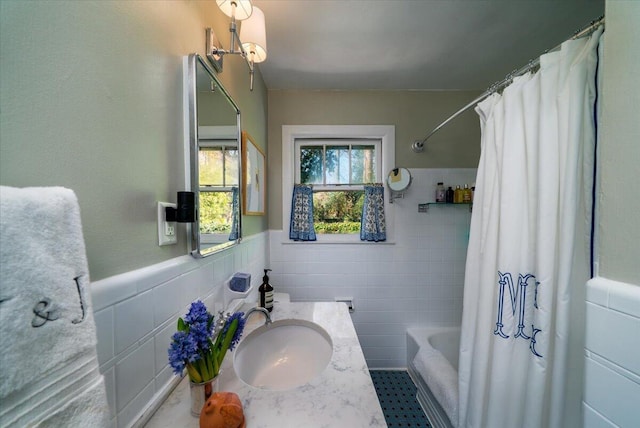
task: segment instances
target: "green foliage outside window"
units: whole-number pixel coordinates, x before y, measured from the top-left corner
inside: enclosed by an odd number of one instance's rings
[[[335,234],[350,234],[359,233],[360,228],[362,208],[364,200],[364,191],[330,191],[326,192],[314,192],[314,226],[316,233]]]
[[[232,202],[232,192],[220,189],[238,185],[238,149],[233,146],[217,145],[203,146],[199,149],[199,182],[201,186],[200,199],[200,210],[199,214],[200,230],[201,234],[227,234],[231,233],[233,211]]]
[[[228,234],[231,232],[232,222],[232,192],[200,192],[200,232],[204,234],[214,234],[212,233]]]

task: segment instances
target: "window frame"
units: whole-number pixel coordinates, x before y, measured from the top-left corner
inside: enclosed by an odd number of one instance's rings
[[[320,140],[335,139],[351,140],[355,139],[370,140],[380,140],[380,173],[379,182],[386,183],[385,171],[391,171],[395,166],[395,126],[391,125],[282,125],[282,215],[283,227],[282,242],[299,244],[326,243],[339,243],[377,245],[384,243],[375,243],[360,240],[359,234],[317,234],[317,241],[306,242],[292,241],[288,240],[288,230],[290,222],[291,198],[294,183],[299,172],[296,168],[296,139],[316,139]],[[393,243],[394,235],[394,215],[393,204],[389,203],[388,188],[385,197],[385,210],[387,226],[387,244]],[[348,188],[354,186],[332,185],[331,190],[354,190]],[[330,190],[323,185],[321,190]]]
[[[238,192],[240,192],[240,184],[230,185],[226,184],[226,174],[225,151],[231,148],[237,151],[240,157],[240,145],[236,135],[237,129],[232,126],[200,126],[198,137],[198,150],[209,148],[214,148],[221,147],[223,155],[223,186],[211,185],[200,185],[198,189],[198,197],[203,193],[231,193],[234,187],[238,187]],[[207,244],[215,243],[226,240],[230,234],[212,233],[200,233],[200,239],[202,243]]]
[[[361,145],[374,146],[376,152],[380,158],[382,157],[382,143],[381,139],[361,138],[333,138],[329,139],[325,138],[321,139],[320,138],[304,139],[304,141],[297,141],[302,139],[298,137],[294,141],[294,162],[295,174],[294,179],[297,184],[301,182],[299,161],[301,156],[301,148],[307,146],[322,146],[326,148],[328,146],[349,146],[350,150],[354,146]],[[361,184],[325,184],[314,184],[314,190],[323,191],[343,191],[362,190],[365,183]],[[383,178],[382,165],[381,159],[376,161],[376,175],[379,181],[377,182],[382,182]],[[350,169],[349,174],[349,180],[351,180],[351,158],[349,164]],[[326,182],[326,170],[323,179]],[[323,159],[323,167],[325,166]]]

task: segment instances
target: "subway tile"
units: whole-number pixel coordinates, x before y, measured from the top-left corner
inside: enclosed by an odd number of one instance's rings
[[[640,376],[640,331],[640,319],[587,302],[586,307],[586,339],[585,347],[591,351]]]
[[[406,353],[403,347],[394,347],[390,346],[384,347],[376,347],[378,346],[370,347],[362,346],[363,352],[366,358],[377,359],[384,359],[388,360],[399,359],[404,359],[406,362]]]
[[[156,393],[160,392],[166,388],[170,382],[174,381],[177,377],[169,365],[165,365],[159,373],[155,376],[154,383],[154,389]]]
[[[177,330],[177,319],[169,321],[163,326],[157,330],[153,338],[154,346],[154,373],[156,376],[166,368],[168,363],[168,350],[171,343],[171,338]]]
[[[618,311],[636,318],[640,318],[640,286],[611,281],[609,289],[609,307],[614,310]]]
[[[139,294],[154,287],[158,284],[163,283],[179,276],[187,272],[198,268],[198,263],[192,256],[184,256],[177,258],[171,259],[165,262],[146,268],[135,271],[138,277],[134,280]]]
[[[118,415],[118,428],[126,428],[131,427],[136,420],[147,407],[153,398],[155,391],[155,386],[154,382],[150,382],[146,386],[139,394],[132,399]]]
[[[115,388],[116,384],[115,377],[115,367],[112,367],[101,373],[102,373],[104,380],[106,393],[109,406],[110,414],[110,418],[115,418],[117,414],[116,407],[116,392]]]
[[[114,313],[114,324],[115,352],[117,356],[120,353],[140,339],[151,333],[154,327],[154,308],[155,306],[151,291],[147,291],[116,305]]]
[[[119,414],[129,403],[153,381],[154,375],[154,344],[153,340],[148,340],[116,364],[115,368],[116,390],[116,398],[117,410]]]
[[[171,318],[175,318],[178,313],[188,302],[184,292],[184,284],[178,277],[156,287],[152,291],[154,328],[161,325]]]
[[[395,334],[391,335],[365,335],[359,336],[359,340],[361,344],[361,346],[369,348],[380,347],[397,347],[397,348],[406,346],[406,338],[404,334],[401,335]]]
[[[583,424],[584,428],[619,428],[613,424],[607,419],[591,407],[583,402],[583,410],[584,420]]]
[[[206,296],[211,294],[216,284],[214,280],[213,264],[209,263],[202,266],[202,268],[194,272],[192,279],[197,287],[197,292],[199,296]]]
[[[102,366],[109,361],[115,356],[114,349],[114,324],[113,307],[109,307],[93,313],[96,327],[97,345],[96,347],[99,364]]]
[[[381,323],[359,322],[357,320],[353,320],[355,328],[359,337],[362,335],[374,335],[378,334],[383,335],[396,335],[404,337],[407,329],[410,324],[406,323]]]
[[[618,426],[623,427],[635,427],[640,417],[640,411],[637,403],[640,403],[640,384],[632,381],[591,359],[586,357],[585,364],[585,371],[584,402]]]
[[[120,274],[112,277],[97,281],[91,283],[90,290],[93,311],[97,311],[114,305],[129,298],[134,297],[137,293],[135,286],[135,282],[131,282],[126,279],[130,276],[126,274]]]

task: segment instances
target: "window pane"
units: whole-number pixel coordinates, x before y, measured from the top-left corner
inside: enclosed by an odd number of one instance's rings
[[[376,171],[375,146],[371,145],[362,145],[360,146],[352,146],[351,157],[351,184],[358,184],[373,183],[377,181],[375,171]]]
[[[321,191],[313,193],[314,203],[314,226],[316,233],[323,234],[357,234],[360,230],[361,215],[364,198],[364,191]]]
[[[238,150],[234,148],[227,147],[225,154],[225,180],[224,187],[234,186],[238,186],[238,180],[239,176],[238,169],[239,164],[238,159]]]
[[[301,184],[323,184],[323,146],[305,146],[300,148],[300,170]]]
[[[349,146],[327,146],[326,153],[326,184],[349,184]]]
[[[233,213],[232,204],[232,192],[200,192],[200,197],[199,201],[200,205],[199,221],[200,225],[200,232],[204,234],[219,233],[225,233],[227,234],[231,232],[232,218]]]
[[[199,155],[199,182],[201,186],[223,186],[223,172],[222,151],[222,147],[206,147],[204,148],[200,148]]]

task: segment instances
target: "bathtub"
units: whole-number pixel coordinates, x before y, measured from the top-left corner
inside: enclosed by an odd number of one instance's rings
[[[458,357],[460,337],[460,327],[421,327],[407,329],[407,367],[410,375],[417,387],[417,399],[434,428],[451,428],[457,426],[458,412]]]

